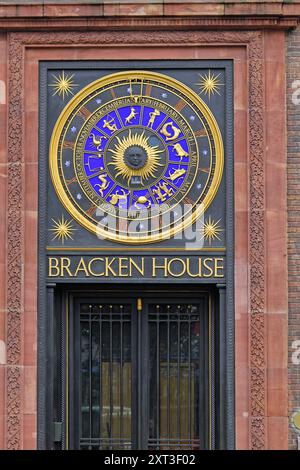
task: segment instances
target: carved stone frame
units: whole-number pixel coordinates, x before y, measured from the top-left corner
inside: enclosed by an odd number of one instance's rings
[[[265,301],[265,221],[264,217],[265,199],[264,132],[264,72],[263,68],[264,52],[264,37],[262,32],[256,31],[250,32],[232,31],[216,32],[212,31],[198,32],[143,31],[132,32],[117,31],[112,32],[20,33],[9,33],[9,77],[8,141],[7,258],[7,315],[6,332],[7,352],[6,385],[6,445],[8,449],[20,449],[22,445],[22,399],[23,395],[22,356],[22,347],[24,312],[24,204],[24,165],[23,124],[24,109],[23,94],[25,47],[52,45],[95,45],[99,47],[111,44],[173,46],[194,45],[233,45],[246,46],[248,53],[249,108],[249,209],[248,232],[249,236],[249,372],[249,434],[250,438],[249,447],[253,449],[266,449],[266,359],[265,342],[266,336]]]

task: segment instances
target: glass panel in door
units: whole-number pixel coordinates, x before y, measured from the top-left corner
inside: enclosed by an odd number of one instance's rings
[[[80,304],[80,353],[81,362],[80,367],[81,381],[80,408],[81,412],[80,429],[80,449],[131,449],[132,445],[131,430],[131,336],[131,305],[105,304],[87,304]]]
[[[200,382],[201,371],[200,366],[200,350],[201,346],[200,333],[200,316],[199,305],[185,304],[149,304],[149,371],[150,375],[149,382],[150,393],[149,402],[149,440],[148,445],[150,449],[166,450],[181,449],[193,450],[201,447],[199,426],[201,391],[202,384]]]

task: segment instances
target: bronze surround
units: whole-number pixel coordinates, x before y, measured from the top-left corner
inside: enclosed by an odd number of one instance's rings
[[[247,46],[249,59],[249,83],[250,183],[250,216],[249,221],[250,247],[250,333],[252,340],[249,347],[251,366],[250,391],[250,446],[254,449],[263,449],[266,445],[265,409],[266,403],[266,382],[264,366],[265,358],[265,320],[264,316],[265,304],[265,225],[262,213],[265,199],[264,188],[265,173],[263,159],[264,138],[263,131],[263,88],[264,83],[263,72],[263,61],[264,53],[263,36],[261,32],[164,32],[148,32],[81,33],[77,32],[63,33],[10,33],[9,38],[9,85],[8,159],[9,163],[8,186],[8,254],[7,261],[10,268],[7,281],[7,301],[8,305],[7,320],[7,401],[6,444],[8,449],[17,449],[21,447],[21,421],[22,379],[20,366],[22,343],[22,315],[24,311],[23,301],[22,268],[24,257],[24,196],[24,183],[22,170],[23,154],[23,134],[18,130],[22,127],[23,105],[22,87],[24,78],[23,68],[25,47],[60,44],[71,45],[146,44],[164,44],[181,46],[185,44],[235,44]]]

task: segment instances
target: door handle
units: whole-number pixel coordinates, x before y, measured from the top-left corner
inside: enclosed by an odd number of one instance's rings
[[[137,310],[140,314],[142,311],[142,300],[141,298],[137,298]]]

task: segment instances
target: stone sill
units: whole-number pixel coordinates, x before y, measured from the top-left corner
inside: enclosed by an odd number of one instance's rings
[[[181,24],[183,28],[190,26],[192,28],[204,27],[205,28],[224,27],[228,29],[247,28],[267,28],[286,29],[295,27],[300,19],[300,0],[268,0],[264,1],[250,0],[190,0],[186,1],[178,0],[65,0],[59,1],[55,0],[16,0],[4,1],[0,0],[0,30],[38,29],[45,28],[77,29],[107,27],[120,27],[121,22],[125,27],[127,22],[129,29],[141,26],[147,28],[164,28]]]
[[[292,16],[300,16],[300,0],[207,0],[132,0],[27,0],[0,0],[0,16],[5,17],[27,17],[32,15],[36,17],[71,16],[95,16],[128,15],[137,16],[141,15],[162,16],[192,16],[196,15],[201,16],[225,16],[246,15],[263,16],[267,15]]]

